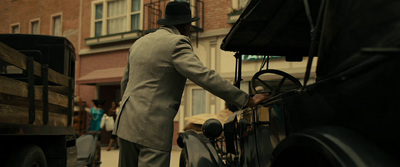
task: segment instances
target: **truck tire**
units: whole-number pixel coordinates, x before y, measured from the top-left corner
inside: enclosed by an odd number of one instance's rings
[[[35,145],[28,145],[28,146],[17,148],[16,150],[12,151],[11,150],[11,155],[6,166],[21,167],[47,167],[46,157],[44,153],[41,148]]]

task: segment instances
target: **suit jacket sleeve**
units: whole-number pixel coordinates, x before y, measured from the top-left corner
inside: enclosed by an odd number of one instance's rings
[[[173,64],[177,71],[187,78],[208,91],[217,96],[223,99],[229,103],[233,104],[239,108],[243,108],[247,103],[249,99],[249,95],[243,91],[239,89],[233,85],[228,81],[222,78],[216,71],[209,69],[203,65],[199,59],[194,53],[189,38],[183,36],[176,44],[172,54],[172,60]]]
[[[126,68],[122,77],[121,84],[121,98],[123,97],[127,84],[129,80],[129,56],[130,52],[129,51],[128,58],[128,59]]]

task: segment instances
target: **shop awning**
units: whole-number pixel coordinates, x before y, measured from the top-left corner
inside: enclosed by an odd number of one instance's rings
[[[123,72],[124,74],[125,67],[119,67],[115,68],[112,68],[96,70],[89,73],[81,77],[77,80],[77,84],[81,84],[92,85],[98,83],[118,82],[120,82],[122,78]]]

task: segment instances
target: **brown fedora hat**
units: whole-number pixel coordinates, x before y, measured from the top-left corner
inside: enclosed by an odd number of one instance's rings
[[[158,20],[157,23],[161,25],[176,25],[188,23],[199,20],[201,18],[197,17],[192,18],[191,13],[190,7],[188,3],[184,2],[178,2],[174,1],[167,4],[165,12],[165,18],[163,19]]]

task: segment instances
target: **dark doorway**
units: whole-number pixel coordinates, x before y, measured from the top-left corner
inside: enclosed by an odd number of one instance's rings
[[[116,85],[103,85],[99,86],[99,98],[102,99],[106,100],[106,102],[103,108],[104,108],[105,113],[107,113],[111,106],[111,102],[114,101],[118,103],[121,99],[120,86],[119,84],[114,84]],[[111,131],[107,131],[103,128],[101,133],[102,137],[101,138],[101,142],[102,144],[106,144],[108,145],[111,135]]]

